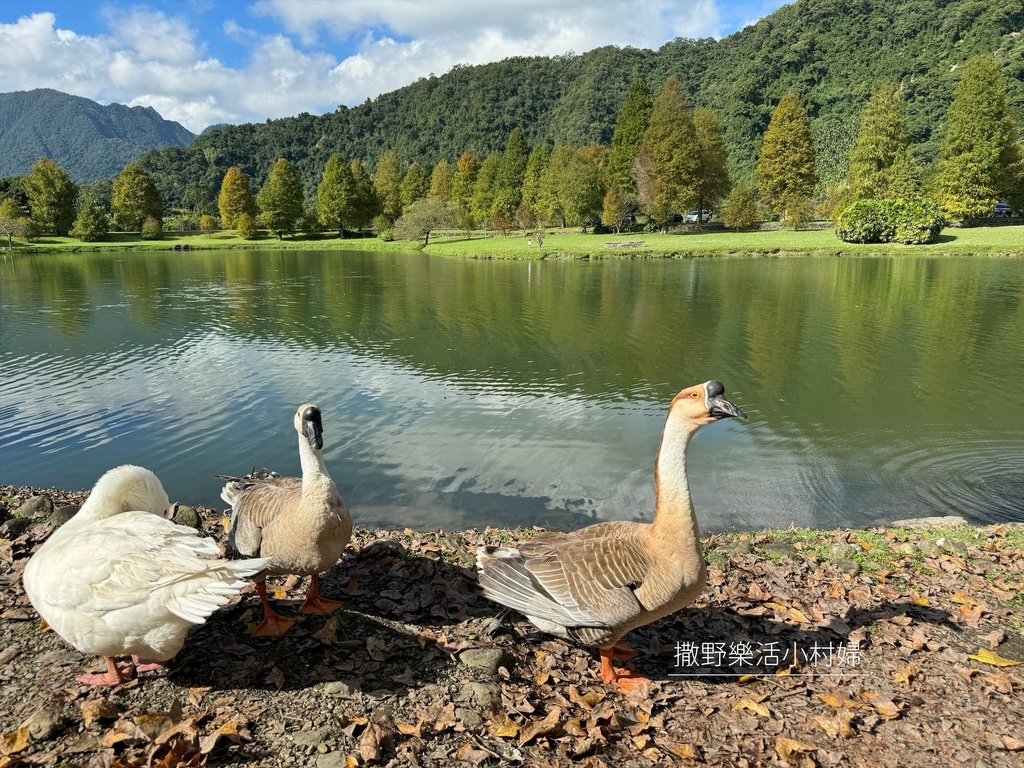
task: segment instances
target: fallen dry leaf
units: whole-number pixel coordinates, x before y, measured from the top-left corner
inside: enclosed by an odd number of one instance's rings
[[[771,714],[767,706],[761,703],[767,696],[762,696],[755,698],[742,698],[732,707],[732,711],[741,711],[745,709],[753,712],[765,718],[770,718]]]
[[[977,654],[968,654],[968,658],[984,663],[1000,667],[1005,667],[1016,666],[1023,662],[1005,658],[1000,655],[996,652],[985,648],[979,648]]]
[[[918,670],[914,664],[909,664],[899,671],[894,678],[894,682],[899,683],[907,684],[909,685],[918,674]]]
[[[561,713],[561,708],[554,706],[543,720],[538,722],[532,721],[524,725],[520,731],[519,746],[523,746],[531,741],[538,736],[549,733],[558,727]]]
[[[30,740],[29,730],[25,727],[21,727],[0,737],[0,752],[4,755],[13,755],[24,750],[29,746]]]
[[[775,743],[775,749],[777,753],[782,760],[789,761],[794,755],[801,756],[806,756],[806,753],[816,752],[818,748],[814,745],[801,742],[785,737],[778,737]]]
[[[471,742],[468,742],[456,752],[456,757],[461,760],[471,763],[473,765],[478,765],[486,760],[498,757],[490,752],[480,748]]]
[[[118,711],[116,707],[107,699],[90,699],[80,703],[84,726],[88,727],[95,721],[99,719],[113,719],[117,717]]]

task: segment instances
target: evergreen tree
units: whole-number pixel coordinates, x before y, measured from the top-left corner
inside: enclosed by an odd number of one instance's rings
[[[739,183],[733,187],[722,209],[723,222],[726,227],[737,230],[751,227],[758,220],[758,210],[753,191],[747,184]]]
[[[670,76],[652,107],[650,120],[633,170],[638,192],[645,210],[654,220],[664,222],[669,212],[686,210],[696,202],[698,177],[700,168],[700,155],[694,123],[682,87],[676,78]]]
[[[882,199],[908,196],[906,187],[911,177],[912,165],[907,151],[908,133],[906,117],[899,89],[894,82],[885,79],[874,91],[865,109],[858,134],[851,153],[847,184],[851,202],[861,199]]]
[[[541,180],[550,160],[550,153],[545,144],[540,144],[533,149],[528,158],[523,180],[522,195],[522,202],[530,211],[532,216],[536,216],[538,203],[540,195]]]
[[[332,153],[325,166],[322,178],[317,190],[317,213],[319,222],[327,229],[337,230],[339,237],[344,238],[344,226],[347,222],[354,229],[357,215],[358,200],[355,180],[351,168],[338,153]]]
[[[154,182],[146,171],[139,164],[132,162],[125,166],[113,183],[111,206],[115,224],[123,231],[134,232],[141,232],[143,223],[150,217],[158,221],[162,220],[162,203]]]
[[[645,132],[649,124],[652,107],[652,99],[643,80],[637,79],[631,85],[616,120],[611,143],[608,173],[610,183],[617,185],[626,192],[636,192],[635,183],[633,177],[633,168],[636,157],[640,150]]]
[[[79,190],[63,169],[52,160],[40,157],[33,165],[30,173],[24,177],[23,184],[28,200],[33,221],[38,231],[62,235],[67,235],[75,219],[74,203]]]
[[[607,189],[603,202],[601,218],[604,225],[608,227],[612,227],[617,234],[620,231],[622,220],[626,212],[626,205],[625,194],[620,186],[612,184]]]
[[[379,160],[373,180],[373,184],[381,209],[381,214],[388,222],[393,223],[402,213],[402,175],[397,155],[392,150],[383,154]]]
[[[522,198],[522,192],[523,182],[528,161],[528,152],[522,128],[516,127],[511,132],[505,146],[494,182],[494,204],[498,205],[504,213],[511,217],[515,212]]]
[[[446,159],[442,158],[435,166],[431,175],[430,188],[428,194],[429,199],[445,203],[451,201],[454,172]]]
[[[430,183],[422,166],[414,162],[409,167],[401,183],[400,190],[403,211],[416,201],[425,198],[429,192]]]
[[[355,193],[355,203],[353,211],[353,228],[362,229],[368,226],[373,219],[381,211],[371,179],[359,159],[354,159],[350,165]]]
[[[696,182],[697,209],[702,211],[714,205],[729,192],[729,178],[727,170],[727,153],[721,129],[716,115],[712,110],[705,108],[694,109],[693,116],[699,164]]]
[[[274,165],[267,182],[260,190],[257,196],[257,202],[265,225],[282,239],[284,232],[292,233],[304,214],[304,195],[302,186],[290,162],[283,158],[279,158]]]
[[[109,218],[101,201],[88,196],[83,196],[80,200],[79,211],[70,234],[84,242],[91,242],[101,240],[109,233]]]
[[[472,199],[478,171],[478,167],[475,157],[469,153],[463,153],[459,158],[452,184],[452,198],[459,226],[464,229],[469,230],[474,229],[474,218],[472,212]]]
[[[798,199],[809,199],[816,183],[815,158],[809,120],[795,93],[789,91],[782,98],[773,113],[764,137],[760,157],[754,174],[761,202],[768,206],[771,210],[784,216],[786,204]]]
[[[1015,180],[1014,172],[1021,160],[1015,143],[1016,131],[1009,109],[1005,80],[996,61],[991,56],[978,56],[967,61],[947,114],[947,127],[936,177],[934,181],[936,202],[952,220],[967,220],[991,214],[996,202],[1014,188]]]
[[[491,208],[494,201],[494,183],[500,162],[500,154],[492,151],[479,167],[471,201],[471,212],[474,222],[486,222],[490,221]]]
[[[248,177],[237,166],[232,166],[227,171],[222,181],[218,199],[218,209],[220,214],[222,227],[229,229],[235,228],[241,215],[246,214],[255,217],[257,210],[255,199],[253,195]]]

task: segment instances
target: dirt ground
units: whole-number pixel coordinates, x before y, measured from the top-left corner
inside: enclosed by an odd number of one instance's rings
[[[627,636],[639,653],[634,667],[654,682],[628,696],[600,682],[596,652],[539,634],[521,617],[483,599],[472,570],[476,546],[525,539],[532,531],[411,532],[356,529],[350,549],[321,582],[323,595],[345,602],[331,617],[305,616],[282,638],[253,638],[249,634],[261,611],[253,587],[194,631],[171,666],[111,689],[83,687],[74,678],[102,660],[84,657],[42,626],[21,588],[20,576],[32,552],[87,494],[2,486],[0,490],[0,766],[317,766],[663,766],[1021,766],[1024,751],[1024,526],[871,529],[864,531],[772,531],[709,537],[704,546],[710,565],[708,586],[694,606]],[[294,614],[307,584],[283,577],[269,582],[282,614]],[[225,539],[222,511],[198,508],[192,521],[220,542]],[[56,504],[25,510],[24,500],[46,495]]]

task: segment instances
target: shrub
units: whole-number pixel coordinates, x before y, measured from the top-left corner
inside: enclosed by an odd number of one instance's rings
[[[257,223],[255,217],[249,213],[242,213],[237,217],[236,232],[241,239],[252,240],[256,239],[258,232]]]
[[[386,215],[380,214],[373,219],[372,226],[373,230],[379,239],[383,241],[394,241],[394,234],[393,223]]]
[[[885,201],[868,199],[857,201],[845,209],[839,216],[836,223],[835,232],[838,238],[846,242],[867,243],[890,242],[894,233],[894,229],[889,222],[888,207]]]
[[[161,239],[163,234],[163,228],[161,220],[149,215],[142,224],[140,235],[142,240],[152,240]]]
[[[922,244],[934,242],[945,225],[945,219],[938,205],[924,198],[912,197],[888,201],[895,230],[892,240],[905,244]]]
[[[870,243],[899,242],[905,244],[922,244],[934,241],[945,224],[941,211],[936,204],[926,199],[917,197],[892,200],[860,200],[847,207],[838,218],[835,229],[837,237],[847,242]]]
[[[106,213],[99,204],[90,199],[86,199],[82,203],[70,235],[79,239],[84,242],[92,242],[102,240],[109,232],[109,219]]]

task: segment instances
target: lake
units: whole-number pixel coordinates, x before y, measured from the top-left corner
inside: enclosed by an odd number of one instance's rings
[[[1024,262],[997,258],[800,258],[503,262],[444,260],[417,253],[215,251],[0,256],[0,483],[87,489],[106,468],[131,461],[155,470],[173,499],[225,509],[214,474],[244,474],[256,467],[299,473],[293,412],[301,402],[316,401],[323,410],[326,462],[358,525],[424,529],[527,525],[568,528],[603,519],[650,519],[653,503],[653,462],[668,403],[678,389],[716,377],[750,419],[719,422],[700,431],[690,446],[688,466],[692,491],[703,531],[782,526],[858,526],[915,516],[957,513],[975,522],[1024,520]]]

